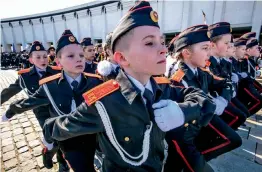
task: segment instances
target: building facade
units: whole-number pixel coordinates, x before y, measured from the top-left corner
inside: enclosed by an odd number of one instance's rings
[[[13,18],[2,19],[1,24],[1,47],[3,52],[7,52],[14,51],[18,52],[25,49],[35,40],[41,41],[46,48],[56,44],[57,40],[65,29],[70,29],[79,40],[85,37],[91,37],[96,42],[102,42],[105,38],[106,34],[112,31],[120,19],[136,1],[132,0],[129,1],[125,0],[119,1],[106,0],[102,1],[95,1],[85,4],[51,12]],[[184,1],[162,0],[151,0],[151,4],[154,10],[158,12],[159,18],[159,22],[162,32],[165,34],[167,41],[184,29],[190,26],[204,23],[203,12],[205,12],[207,24],[210,24],[221,21],[226,21],[232,23],[233,32],[236,36],[249,31],[253,31],[257,32],[257,38],[261,37],[262,15],[262,1]]]

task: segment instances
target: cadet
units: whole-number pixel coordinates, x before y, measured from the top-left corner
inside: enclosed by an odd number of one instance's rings
[[[98,140],[102,151],[105,155],[103,162],[103,172],[120,171],[139,171],[141,172],[156,171],[160,172],[162,168],[162,162],[164,158],[164,152],[163,141],[165,136],[165,132],[189,122],[194,115],[199,116],[203,109],[214,112],[215,106],[212,102],[202,91],[191,88],[185,90],[180,88],[172,88],[167,85],[168,81],[164,76],[155,80],[150,76],[163,74],[165,70],[165,56],[166,50],[160,29],[158,23],[158,16],[147,1],[140,1],[129,10],[128,14],[123,17],[118,25],[113,32],[111,45],[114,55],[114,59],[122,68],[114,80],[110,80],[84,93],[85,103],[78,107],[75,113],[70,115],[54,118],[47,120],[44,128],[45,134],[45,138],[50,141],[55,140],[63,140],[81,135],[87,134],[98,133]],[[171,94],[173,99],[183,102],[177,103],[169,99]],[[163,89],[160,88],[156,83],[162,83]]]
[[[253,76],[249,76],[250,72],[252,73],[252,68],[249,67],[249,60],[245,57],[246,51],[246,47],[247,39],[243,38],[241,38],[236,40],[234,44],[235,44],[236,49],[235,58],[239,60],[239,67],[240,69],[239,74],[241,78],[241,79],[238,86],[238,92],[242,93],[237,95],[240,101],[244,104],[245,104],[249,111],[250,115],[252,115],[256,113],[261,109],[262,105],[262,97],[256,88],[255,89],[254,81],[253,77],[255,72],[253,68]]]
[[[82,43],[80,43],[83,48],[85,59],[86,60],[84,72],[91,73],[95,74],[96,72],[97,67],[97,63],[95,61],[94,63],[95,55],[95,49],[93,44],[92,43],[91,38],[85,38],[80,42]]]
[[[103,44],[99,43],[95,46],[96,51],[95,56],[96,57],[95,60],[96,62],[100,62],[100,61],[104,60],[104,55],[102,45]]]
[[[61,72],[61,69],[57,67],[52,67],[48,66],[48,62],[47,53],[43,46],[39,41],[35,41],[32,46],[29,53],[30,60],[34,65],[30,68],[29,68],[18,71],[19,76],[17,80],[7,88],[3,89],[1,93],[1,104],[7,101],[22,90],[25,90],[29,97],[35,93],[39,87],[39,80],[41,79]],[[45,167],[49,169],[53,167],[53,163],[52,159],[56,151],[52,144],[48,144],[44,139],[43,141],[45,147],[42,151],[43,157],[43,163]],[[43,128],[44,123],[46,119],[50,117],[49,113],[46,110],[47,107],[43,107],[34,108],[33,111],[39,123],[41,128]],[[67,165],[63,159],[62,154],[58,151],[57,158],[61,168]],[[2,121],[6,121],[11,118],[16,114],[12,113],[8,113],[8,112],[2,116]],[[18,100],[10,105],[12,107],[13,105],[18,106],[22,100]]]
[[[24,111],[44,105],[49,105],[50,116],[55,117],[60,115],[65,116],[68,114],[73,113],[78,105],[84,100],[82,94],[86,91],[101,83],[98,75],[83,73],[85,64],[85,61],[83,49],[69,29],[64,31],[64,32],[58,41],[56,50],[57,58],[63,69],[62,73],[51,76],[39,81],[41,86],[37,92],[31,97],[22,101],[17,105],[13,106],[11,105],[7,113],[20,113]],[[89,171],[94,171],[94,165],[93,165],[96,146],[96,134],[89,134],[57,142],[71,168],[76,172]]]
[[[236,132],[232,129],[224,122],[218,116],[222,114],[226,106],[231,99],[232,89],[231,83],[226,80],[213,75],[208,70],[204,69],[206,62],[209,58],[208,56],[210,43],[208,36],[207,38],[208,25],[197,25],[188,28],[180,33],[177,37],[171,41],[175,50],[175,57],[178,61],[175,65],[171,65],[172,69],[167,68],[168,74],[170,77],[172,84],[176,86],[201,88],[206,94],[211,94],[216,105],[215,115],[211,113],[201,117],[197,117],[190,123],[172,131],[177,133],[177,137],[172,140],[173,144],[169,144],[167,161],[165,167],[165,172],[178,171],[194,171],[198,172],[203,171],[209,171],[211,167],[206,162],[222,154],[232,150],[240,146],[241,144],[241,139]],[[213,139],[217,137],[223,137],[219,139]],[[170,135],[168,131],[167,136]]]
[[[208,29],[208,36],[210,39],[211,43],[210,60],[209,59],[210,63],[209,69],[214,75],[227,79],[229,79],[227,73],[224,72],[220,64],[222,57],[226,57],[227,48],[228,48],[231,41],[231,36],[232,38],[231,32],[232,30],[229,23],[225,22],[221,22],[210,25]],[[230,126],[234,129],[236,130],[240,125],[244,124],[245,121],[248,115],[249,114],[246,114],[238,108],[234,106],[229,103],[224,112],[220,117]]]
[[[52,46],[48,48],[48,59],[49,65],[51,65],[55,66],[56,65],[55,58],[55,48]]]

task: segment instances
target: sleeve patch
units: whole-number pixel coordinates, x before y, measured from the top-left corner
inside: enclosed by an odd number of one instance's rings
[[[154,77],[154,81],[155,80],[157,84],[170,84],[171,83],[168,78],[164,77]]]

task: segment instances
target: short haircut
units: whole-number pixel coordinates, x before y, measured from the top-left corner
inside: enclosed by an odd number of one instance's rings
[[[220,40],[221,40],[223,35],[218,35],[220,36],[216,36],[210,39],[211,42],[216,43]]]
[[[133,29],[129,31],[122,36],[116,41],[115,46],[115,51],[120,50],[120,51],[128,49],[130,45],[130,41],[128,41],[129,37],[130,39],[132,35],[133,37],[134,31],[134,29]]]

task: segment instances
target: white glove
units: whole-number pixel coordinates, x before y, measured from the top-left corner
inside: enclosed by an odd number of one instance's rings
[[[178,104],[174,101],[170,100],[161,100],[157,103],[154,103],[152,106],[154,110],[155,121],[158,126],[162,131],[166,132],[173,129],[183,125],[185,120],[184,115],[181,109]]]
[[[258,64],[259,68],[262,68],[262,60],[258,60]]]
[[[2,116],[0,120],[0,122],[5,122],[9,120],[10,119],[6,117],[6,111]]]
[[[248,76],[247,73],[243,72],[240,72],[242,73],[238,73],[240,74],[242,78],[246,78]]]
[[[256,77],[260,77],[261,75],[261,73],[258,69],[256,72]]]
[[[236,96],[236,91],[234,91],[232,97],[233,98],[237,97]]]
[[[237,74],[233,73],[232,74],[231,78],[232,82],[237,83],[238,83],[239,79]]]
[[[219,96],[215,98],[213,98],[213,102],[214,101],[216,105],[215,114],[220,115],[218,116],[222,115],[223,111],[224,113],[224,110],[228,104],[228,103],[223,97]]]
[[[98,73],[102,75],[103,76],[107,76],[114,70],[113,66],[109,61],[105,60],[104,60],[100,62],[99,62],[97,66],[97,69]]]
[[[48,143],[43,137],[42,143],[43,141],[44,146],[49,150],[52,150],[54,146],[53,147],[53,143]]]

